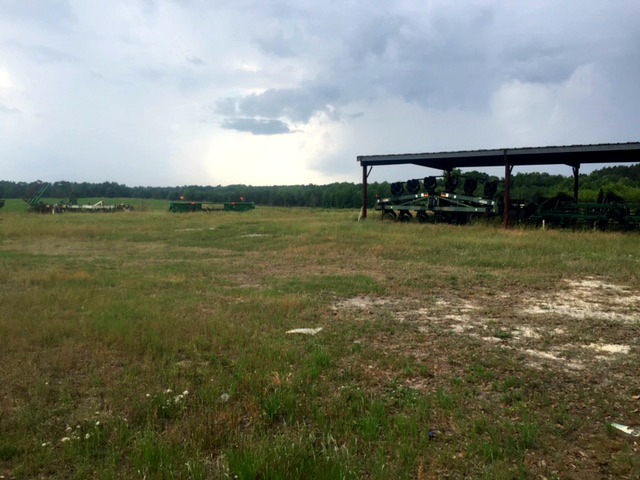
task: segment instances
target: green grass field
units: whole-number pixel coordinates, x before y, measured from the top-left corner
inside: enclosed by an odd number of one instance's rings
[[[10,200],[0,214],[0,476],[7,478],[214,478],[249,479],[640,478],[639,439],[618,431],[609,424],[640,425],[640,379],[638,372],[640,341],[640,238],[639,234],[503,229],[492,226],[455,226],[387,223],[374,218],[358,224],[356,211],[260,208],[246,213],[169,214],[166,201],[123,213],[42,215],[25,213]],[[316,335],[286,334],[292,328],[321,328]]]

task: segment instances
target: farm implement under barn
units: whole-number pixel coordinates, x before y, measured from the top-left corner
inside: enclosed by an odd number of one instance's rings
[[[609,193],[597,202],[588,203],[575,201],[573,197],[561,194],[535,204],[535,211],[527,216],[527,220],[531,223],[541,226],[576,227],[576,226],[591,227],[602,230],[632,230],[640,227],[640,204],[627,203],[620,197]]]
[[[414,216],[421,222],[464,224],[474,218],[495,216],[497,212],[497,202],[492,198],[497,190],[497,182],[489,181],[484,183],[484,196],[475,196],[474,193],[478,186],[477,179],[467,178],[464,183],[463,194],[455,193],[460,177],[447,176],[444,183],[444,192],[436,193],[438,186],[436,177],[430,176],[423,179],[422,188],[419,180],[413,179],[405,183],[397,182],[391,184],[391,197],[378,199],[375,206],[375,210],[381,210],[383,218],[396,219],[400,221],[410,221]]]
[[[439,223],[464,224],[474,220],[491,218],[504,215],[504,203],[501,196],[497,194],[498,181],[484,181],[482,196],[474,195],[479,186],[475,178],[466,178],[462,188],[464,193],[456,193],[460,177],[445,175],[443,184],[439,186],[436,177],[425,177],[422,182],[415,179],[404,182],[391,183],[391,197],[376,199],[375,209],[380,211],[383,219],[392,219],[404,222],[410,221],[415,217],[420,223]],[[627,203],[620,197],[611,193],[605,195],[601,193],[597,202],[588,203],[580,202],[565,194],[559,194],[551,198],[541,199],[537,202],[511,201],[509,216],[519,223],[547,227],[591,228],[602,230],[632,230],[640,227],[640,204]]]

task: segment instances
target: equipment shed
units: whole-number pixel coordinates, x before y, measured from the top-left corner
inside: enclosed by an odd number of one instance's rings
[[[476,168],[504,166],[505,170],[504,215],[505,228],[509,224],[509,216],[511,176],[514,166],[549,165],[566,165],[572,167],[574,179],[574,197],[578,199],[578,177],[581,164],[591,163],[606,164],[633,163],[640,162],[640,142],[624,143],[558,146],[459,151],[430,153],[377,155],[358,156],[357,160],[362,167],[363,191],[362,219],[367,217],[367,178],[374,166],[410,164],[451,172],[455,168]]]

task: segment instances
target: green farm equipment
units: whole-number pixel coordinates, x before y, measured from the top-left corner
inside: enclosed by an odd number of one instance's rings
[[[255,209],[255,202],[246,202],[242,201],[240,202],[228,202],[223,204],[223,209],[226,211],[231,211],[242,212],[251,210]]]
[[[405,183],[397,182],[391,184],[392,197],[377,199],[375,209],[381,211],[382,217],[402,221],[409,221],[415,216],[421,222],[464,224],[475,218],[488,218],[495,215],[497,206],[496,201],[492,199],[497,189],[497,182],[485,182],[484,197],[474,195],[477,185],[477,179],[466,179],[464,187],[464,194],[453,193],[458,185],[458,177],[446,176],[444,184],[445,191],[441,193],[436,193],[437,181],[435,177],[425,177],[422,183],[422,188],[419,180],[413,179]]]
[[[176,213],[183,213],[199,211],[203,211],[203,206],[202,202],[186,202],[169,202],[169,212]]]
[[[620,197],[609,193],[605,198],[598,202],[589,203],[577,202],[574,198],[564,194],[560,194],[552,198],[546,199],[539,203],[535,211],[530,217],[531,222],[544,227],[550,226],[555,227],[583,227],[604,230],[631,230],[640,227],[640,204],[633,204],[627,203]]]
[[[67,202],[46,203],[41,200],[53,184],[38,181],[31,187],[30,192],[22,199],[30,206],[29,211],[39,213],[47,213],[80,212],[84,213],[107,212],[116,212],[133,210],[133,206],[129,204],[125,204],[105,205],[102,200],[93,204],[79,205],[76,197],[72,198]]]
[[[52,205],[47,205],[41,200],[51,186],[51,184],[42,182],[38,180],[30,189],[31,193],[22,198],[30,206],[29,210],[34,212],[43,213],[47,213],[50,211],[55,214],[55,210]]]
[[[446,175],[440,187],[435,177],[427,177],[421,182],[415,179],[404,182],[395,182],[390,185],[391,197],[377,199],[375,209],[381,211],[382,218],[406,222],[415,217],[422,223],[439,223],[464,224],[474,219],[487,218],[504,215],[504,203],[501,197],[497,195],[497,181],[491,180],[484,181],[482,197],[475,195],[478,185],[474,178],[466,178],[462,187],[463,194],[455,193],[458,188],[460,177]],[[589,203],[579,202],[567,194],[559,194],[554,197],[527,203],[521,200],[510,199],[509,218],[520,224],[530,224],[544,227],[579,228],[606,230],[632,230],[640,228],[640,204],[628,203],[622,198],[610,192],[605,195],[601,192],[596,202]],[[441,193],[435,191],[443,189]]]
[[[255,202],[246,202],[242,201],[236,202],[229,202],[223,203],[222,207],[216,204],[208,202],[199,202],[177,201],[175,202],[170,202],[169,207],[169,212],[176,213],[181,213],[196,212],[229,211],[242,212],[255,209]]]

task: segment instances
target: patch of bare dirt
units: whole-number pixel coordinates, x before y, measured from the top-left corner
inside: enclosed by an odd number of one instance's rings
[[[626,425],[637,425],[640,384],[636,373],[640,353],[640,297],[630,288],[595,278],[565,280],[548,293],[528,290],[519,286],[503,294],[485,290],[452,290],[442,294],[397,298],[357,297],[334,304],[333,314],[361,322],[376,321],[385,327],[365,331],[362,342],[377,354],[368,364],[360,365],[362,378],[383,394],[389,382],[421,393],[445,392],[440,400],[446,403],[451,384],[472,386],[473,398],[464,400],[467,415],[488,416],[490,411],[507,411],[512,402],[522,402],[531,413],[557,431],[557,436],[546,437],[554,444],[546,451],[532,449],[532,456],[539,455],[537,470],[546,473],[549,465],[568,478],[594,478],[620,448],[603,430],[602,424],[618,421]],[[458,426],[442,415],[432,422],[452,431]],[[580,468],[571,464],[565,469],[565,458],[579,458]],[[517,396],[527,392],[524,401]],[[518,382],[526,384],[527,388],[518,387]],[[558,452],[557,458],[548,452]]]
[[[597,278],[589,277],[582,280],[565,280],[566,288],[545,297],[529,299],[524,305],[523,312],[533,315],[555,315],[579,320],[592,318],[615,321],[625,323],[636,323],[640,321],[640,295],[633,293],[628,287],[611,284]]]
[[[637,355],[639,346],[640,296],[626,286],[613,284],[598,278],[588,277],[580,280],[564,280],[562,288],[546,295],[518,295],[516,302],[508,295],[491,297],[480,295],[463,298],[452,296],[432,299],[426,303],[410,299],[399,300],[364,296],[356,297],[336,303],[333,307],[334,311],[349,309],[371,310],[377,308],[386,310],[400,323],[414,323],[420,333],[429,334],[448,332],[455,335],[462,335],[483,341],[490,348],[509,349],[528,358],[527,364],[534,368],[555,368],[569,373],[582,371],[597,363],[619,361],[631,355]]]
[[[353,298],[341,301],[336,303],[333,307],[334,310],[345,309],[369,309],[373,307],[378,307],[387,306],[397,302],[387,298],[378,298],[367,296],[358,296]]]

